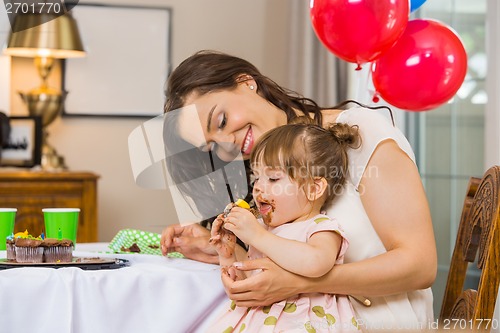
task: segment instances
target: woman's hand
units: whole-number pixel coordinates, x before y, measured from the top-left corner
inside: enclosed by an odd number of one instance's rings
[[[209,243],[210,231],[198,224],[191,224],[186,226],[176,225],[169,226],[163,230],[160,243],[163,256],[170,252],[180,252],[187,258],[203,262],[217,264],[218,262],[218,256],[214,248]]]
[[[226,292],[230,299],[234,300],[237,306],[248,307],[269,305],[300,293],[306,292],[304,282],[307,278],[300,277],[281,268],[268,258],[259,258],[261,259],[250,260],[239,263],[234,263],[232,266],[241,271],[248,271],[260,269],[262,271],[251,276],[243,280],[235,281],[227,274],[221,274],[222,279]]]

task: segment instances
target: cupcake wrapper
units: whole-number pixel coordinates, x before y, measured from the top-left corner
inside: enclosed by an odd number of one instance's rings
[[[42,247],[20,247],[16,246],[16,261],[22,263],[39,263],[43,262],[43,253],[44,251]]]
[[[72,260],[72,249],[71,245],[70,247],[56,246],[58,247],[48,247],[44,249],[44,261],[47,262],[71,262]]]
[[[7,260],[16,260],[15,244],[6,244],[7,258]]]

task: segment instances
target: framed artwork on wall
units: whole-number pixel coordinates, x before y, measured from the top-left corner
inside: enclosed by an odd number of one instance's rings
[[[170,40],[171,10],[167,8],[84,4],[80,3],[71,11],[77,22],[86,53],[84,58],[65,59],[63,69],[63,89],[68,91],[62,116],[102,116],[153,117],[163,113],[164,95],[164,87],[170,68]]]
[[[17,117],[10,117],[10,135],[8,141],[2,145],[0,155],[0,166],[25,167],[32,167],[41,164],[42,124],[40,117],[31,117],[33,116]]]

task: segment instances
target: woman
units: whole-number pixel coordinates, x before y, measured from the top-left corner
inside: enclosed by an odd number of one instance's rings
[[[349,174],[345,192],[338,197],[327,212],[349,223],[343,226],[350,243],[343,265],[336,266],[327,274],[319,278],[305,278],[281,269],[269,259],[237,262],[233,266],[243,271],[261,269],[261,273],[241,281],[233,281],[223,276],[223,282],[227,292],[237,305],[249,307],[270,304],[301,293],[316,292],[366,296],[372,303],[369,308],[353,300],[358,322],[363,330],[378,329],[423,328],[433,319],[431,286],[436,276],[437,259],[431,219],[427,201],[410,145],[401,133],[384,118],[365,108],[342,110],[334,108],[320,108],[312,101],[280,87],[245,60],[218,52],[200,51],[182,62],[168,78],[166,112],[194,104],[199,114],[206,142],[202,149],[214,151],[223,160],[229,156],[224,143],[231,143],[240,148],[243,158],[248,159],[256,140],[269,130],[292,121],[296,117],[305,115],[315,119],[316,123],[324,127],[330,123],[341,122],[359,126],[362,144],[359,149],[349,151]],[[209,244],[210,232],[200,225],[193,224],[188,226],[170,226],[163,231],[161,242],[163,253],[179,251],[189,258],[206,262],[217,263],[217,254]]]

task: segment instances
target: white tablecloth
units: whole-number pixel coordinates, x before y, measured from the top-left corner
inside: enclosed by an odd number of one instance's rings
[[[52,332],[74,333],[85,332],[142,332],[146,333],[165,332],[172,333],[195,332],[203,332],[209,322],[215,318],[227,301],[220,279],[219,267],[190,260],[140,254],[115,255],[95,252],[96,251],[107,251],[107,243],[77,244],[74,255],[80,257],[116,257],[126,259],[131,263],[130,267],[110,270],[83,270],[73,267],[55,269],[49,268],[20,268],[0,270],[0,332]],[[5,258],[5,251],[0,251],[0,258]]]

